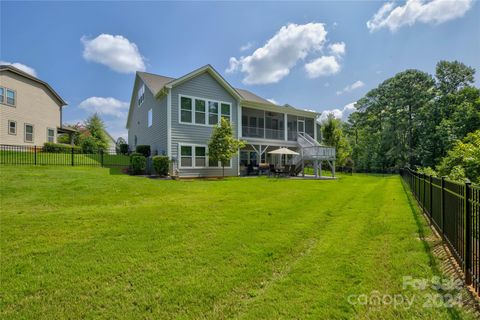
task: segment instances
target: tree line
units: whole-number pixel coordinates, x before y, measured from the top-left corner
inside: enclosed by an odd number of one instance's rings
[[[475,69],[457,61],[441,61],[437,64],[435,75],[412,69],[401,72],[383,82],[377,87],[371,90],[355,104],[356,111],[351,114],[346,122],[336,119],[331,114],[322,125],[323,143],[337,147],[337,162],[341,166],[351,160],[357,171],[371,171],[394,172],[403,167],[408,167],[424,171],[434,175],[445,175],[456,180],[467,178],[480,183],[480,90],[474,86]]]

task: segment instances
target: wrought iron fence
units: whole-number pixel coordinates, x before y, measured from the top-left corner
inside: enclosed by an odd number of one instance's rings
[[[480,296],[480,186],[476,186],[469,183],[457,183],[441,178],[426,175],[404,168],[400,173],[403,179],[409,186],[419,204],[429,218],[432,224],[442,237],[450,249],[454,257],[463,270],[465,277],[465,283],[472,286],[476,293]]]
[[[94,152],[83,152],[77,147],[64,146],[53,151],[47,147],[39,146],[2,145],[0,147],[0,164],[5,165],[48,165],[71,166],[87,166],[110,167],[125,167],[129,166],[130,162],[129,156],[117,153],[115,149],[105,150],[101,150]]]

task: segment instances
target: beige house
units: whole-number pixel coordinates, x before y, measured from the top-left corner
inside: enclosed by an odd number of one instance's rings
[[[0,65],[0,144],[13,145],[35,145],[40,146],[47,142],[57,142],[57,134],[62,133],[72,134],[72,130],[66,128],[62,128],[62,108],[67,104],[53,89],[49,84],[10,65]]]

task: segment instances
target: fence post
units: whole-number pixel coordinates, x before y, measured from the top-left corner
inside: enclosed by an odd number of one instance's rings
[[[426,203],[425,198],[425,194],[426,186],[425,188],[426,180],[426,174],[423,173],[422,176],[423,194],[422,204],[423,212],[426,213],[426,209],[425,205]]]
[[[71,166],[74,166],[74,149],[72,146],[71,151]]]
[[[429,186],[430,194],[429,205],[430,211],[429,209],[430,224],[432,224],[433,214],[432,215],[433,209],[433,190],[432,179],[432,175],[430,175],[429,178]]]
[[[34,163],[36,166],[37,162],[37,147],[35,144],[34,149]]]
[[[441,178],[441,222],[442,238],[444,238],[444,229],[445,211],[445,178],[443,175]]]
[[[470,271],[472,267],[472,213],[470,200],[471,188],[471,182],[467,181],[465,184],[465,193],[464,197],[465,201],[464,205],[465,215],[465,261],[465,268],[464,272],[465,276],[465,281],[466,285],[472,284],[472,280]]]
[[[104,153],[103,149],[100,150],[101,162],[101,167],[105,166],[104,165]]]

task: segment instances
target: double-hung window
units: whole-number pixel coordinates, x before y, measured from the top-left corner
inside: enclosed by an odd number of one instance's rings
[[[52,142],[53,144],[55,137],[55,133],[54,129],[50,128],[47,128],[47,140],[48,142]]]
[[[209,124],[211,125],[215,125],[218,124],[218,102],[210,101],[208,101],[209,120]]]
[[[149,109],[148,112],[147,121],[148,127],[151,127],[153,122],[153,116],[152,111],[153,113],[152,109]]]
[[[195,99],[195,123],[198,124],[206,124],[206,109],[205,100],[197,99]]]
[[[192,99],[188,97],[181,97],[180,102],[180,108],[181,112],[180,116],[181,118],[181,122],[188,123],[192,123],[192,118],[193,120],[192,113]]]
[[[137,101],[138,107],[140,107],[144,100],[145,88],[145,87],[142,83],[142,85],[139,89],[137,93]]]
[[[9,120],[8,123],[8,133],[12,135],[16,135],[17,131],[17,126],[15,125],[17,125],[16,121]]]
[[[33,142],[34,138],[34,129],[33,125],[29,124],[25,124],[25,136],[24,138],[26,142]]]
[[[195,167],[206,167],[207,164],[206,159],[206,147],[200,146],[196,146],[195,149]]]
[[[185,168],[200,168],[207,167],[207,150],[206,146],[184,145],[180,145],[180,167]]]
[[[0,87],[0,103],[4,103],[5,97],[5,89],[2,87]]]
[[[6,89],[6,100],[7,104],[14,106],[16,102],[16,94],[14,90]]]
[[[225,119],[229,122],[230,122],[230,106],[229,104],[221,103],[221,117]]]

